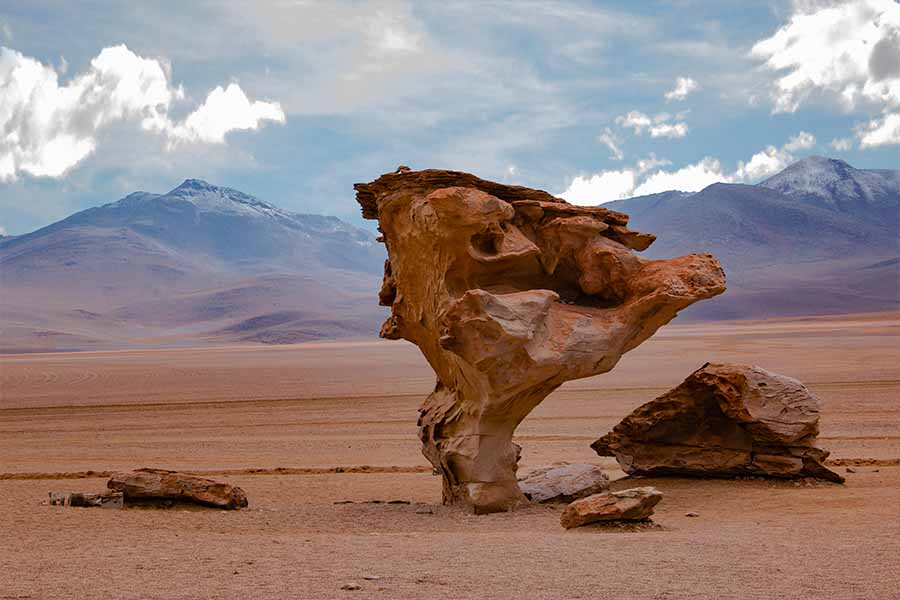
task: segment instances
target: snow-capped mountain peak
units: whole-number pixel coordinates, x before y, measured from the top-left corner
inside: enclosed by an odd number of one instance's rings
[[[817,201],[842,210],[852,210],[860,205],[872,206],[888,202],[894,204],[900,191],[900,171],[856,169],[844,161],[820,156],[810,156],[792,164],[779,173],[759,184],[760,186],[772,189],[789,196],[799,197]]]

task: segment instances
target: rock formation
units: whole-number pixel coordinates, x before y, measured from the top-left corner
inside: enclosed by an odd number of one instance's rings
[[[679,386],[652,401],[637,408],[610,432],[591,445],[600,456],[615,456],[622,469],[629,474],[719,476],[758,475],[780,477],[815,477],[843,483],[843,477],[823,466],[822,462],[829,453],[813,445],[818,434],[819,400],[798,380],[768,372],[758,367],[727,364],[706,364],[692,374]]]
[[[247,497],[242,489],[229,484],[168,470],[143,468],[133,471],[113,474],[107,484],[108,488],[123,493],[125,504],[134,503],[156,503],[162,501],[184,502],[225,509],[236,509],[248,506]]]
[[[379,302],[393,310],[381,330],[382,338],[407,340],[417,345],[437,375],[437,384],[420,409],[419,433],[425,455],[443,477],[444,503],[466,505],[478,513],[507,510],[526,500],[515,481],[519,447],[511,441],[515,427],[543,398],[566,381],[610,371],[623,354],[637,346],[689,304],[721,293],[725,288],[724,272],[713,256],[696,254],[670,260],[652,261],[637,257],[632,250],[645,250],[656,237],[627,229],[627,216],[601,207],[573,206],[542,191],[485,181],[467,173],[440,170],[412,171],[404,166],[371,182],[354,185],[364,218],[377,219],[388,254]]]
[[[598,466],[587,464],[573,464],[563,462],[531,471],[519,477],[519,485],[521,490],[530,501],[540,503],[570,502],[577,499],[604,491],[609,487],[609,478]]]
[[[652,487],[640,487],[621,491],[596,494],[573,502],[567,506],[561,515],[560,520],[561,525],[567,529],[601,521],[642,520],[649,518],[653,514],[654,508],[662,498],[662,493]]]

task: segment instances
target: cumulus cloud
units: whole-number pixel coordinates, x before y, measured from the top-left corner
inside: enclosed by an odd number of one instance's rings
[[[122,45],[103,49],[91,62],[87,70],[61,86],[56,69],[11,49],[0,47],[0,180],[13,180],[21,173],[58,178],[96,150],[98,132],[112,123],[124,121],[137,123],[141,129],[162,134],[172,140],[222,143],[227,132],[239,129],[255,129],[265,120],[284,121],[284,115],[278,103],[250,102],[236,83],[212,91],[204,104],[180,123],[173,123],[168,113],[172,104],[185,98],[181,86],[172,86],[168,79],[169,65],[160,60],[141,57]]]
[[[636,183],[637,174],[634,169],[625,169],[621,170],[607,170],[587,177],[581,176],[575,177],[566,190],[557,195],[574,205],[595,205],[600,203],[633,196]]]
[[[657,170],[647,177],[634,191],[633,195],[639,196],[673,190],[688,192],[698,191],[716,182],[727,182],[732,179],[725,174],[719,161],[714,158],[706,157],[698,162],[674,171]]]
[[[751,56],[764,61],[764,67],[783,74],[775,80],[772,95],[774,112],[794,112],[814,94],[836,97],[849,111],[861,103],[872,103],[883,106],[900,106],[900,5],[894,0],[858,0],[853,2],[814,6],[811,10],[798,9],[787,23],[769,38],[759,41],[752,47]]]
[[[621,141],[610,128],[605,128],[603,133],[600,134],[597,138],[598,141],[609,149],[611,153],[610,158],[614,160],[622,160],[624,157],[624,153],[621,148]]]
[[[625,115],[616,118],[615,122],[622,127],[632,129],[636,135],[640,135],[647,131],[651,137],[682,138],[686,136],[689,130],[687,124],[678,120],[678,116],[673,117],[667,113],[660,113],[652,117],[638,111],[631,111]]]
[[[674,88],[664,94],[664,97],[667,102],[672,101],[680,101],[685,99],[689,94],[698,89],[699,85],[695,80],[689,77],[678,77]]]
[[[258,128],[261,122],[267,120],[284,123],[285,116],[279,104],[259,101],[251,102],[241,88],[233,82],[227,88],[217,87],[209,94],[205,102],[185,119],[183,123],[171,127],[170,133],[173,137],[184,140],[211,143],[224,143],[226,134],[231,131],[254,129]]]
[[[900,144],[900,113],[888,113],[883,118],[873,120],[859,128],[858,134],[861,148],[873,147],[878,146]]]
[[[594,205],[614,200],[669,191],[696,192],[714,183],[754,183],[783,169],[796,159],[792,152],[809,149],[816,144],[815,136],[806,132],[801,132],[790,138],[781,148],[771,145],[754,155],[747,161],[741,161],[734,172],[726,171],[719,160],[713,157],[706,157],[695,163],[673,170],[660,168],[672,164],[667,160],[657,158],[654,154],[636,163],[634,167],[603,171],[592,175],[575,177],[565,191],[557,195],[573,204]]]

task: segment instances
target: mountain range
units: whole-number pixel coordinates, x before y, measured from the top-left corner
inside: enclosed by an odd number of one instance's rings
[[[136,192],[119,201],[83,211],[27,235],[0,237],[0,352],[233,343],[289,343],[331,338],[375,335],[387,311],[376,306],[385,252],[372,233],[332,217],[292,213],[238,191],[190,179],[166,194]],[[722,261],[728,276],[728,290],[721,296],[689,308],[679,319],[731,319],[897,310],[900,304],[900,171],[856,169],[840,160],[809,156],[758,185],[715,184],[695,193],[673,191],[603,204],[630,215],[630,228],[659,235],[645,255],[655,258],[710,251]]]
[[[682,314],[687,318],[718,319],[755,318],[888,310],[900,307],[900,171],[856,169],[842,161],[813,155],[789,166],[785,170],[756,185],[716,183],[696,193],[668,192],[606,203],[606,207],[629,214],[629,227],[657,234],[660,238],[644,253],[652,258],[676,256],[690,252],[711,252],[722,262],[728,277],[728,290],[720,297],[695,305]]]
[[[2,285],[0,351],[11,351],[231,342],[285,343],[357,335],[376,331],[384,315],[373,300],[379,284],[385,252],[370,233],[333,217],[291,213],[238,191],[190,179],[166,194],[134,193],[116,202],[85,210],[32,233],[0,240],[0,280]]]

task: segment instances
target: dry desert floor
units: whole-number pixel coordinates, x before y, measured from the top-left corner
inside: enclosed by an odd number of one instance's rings
[[[665,494],[650,528],[587,527],[566,532],[559,525],[560,506],[535,506],[509,514],[474,516],[440,505],[440,485],[420,453],[415,424],[418,404],[433,386],[433,375],[414,346],[399,342],[338,342],[276,347],[236,347],[1,356],[0,374],[0,599],[111,598],[414,598],[867,599],[900,599],[900,313],[878,315],[670,326],[624,358],[612,373],[565,385],[536,409],[517,430],[523,469],[562,460],[600,464],[615,480],[614,489],[653,484]],[[847,476],[846,485],[765,480],[628,479],[611,459],[597,457],[588,446],[632,409],[672,387],[707,360],[749,363],[801,379],[824,401],[820,443],[832,452],[831,467]],[[110,510],[52,507],[44,503],[49,491],[100,491],[106,472],[145,465],[214,475],[245,488],[251,507],[235,512],[183,508]],[[349,582],[361,586],[356,592],[340,589]]]

